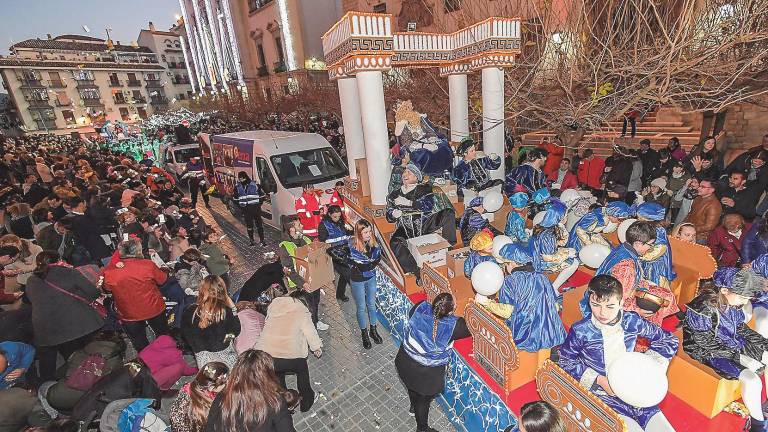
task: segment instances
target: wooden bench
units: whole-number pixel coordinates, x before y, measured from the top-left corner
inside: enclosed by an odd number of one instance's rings
[[[554,406],[558,411],[565,424],[565,429],[570,432],[622,432],[626,430],[626,426],[623,420],[619,415],[596,396],[584,388],[572,377],[555,363],[547,359],[539,369],[536,374],[537,389],[541,398]]]
[[[674,269],[677,274],[677,278],[672,282],[670,288],[674,295],[679,305],[688,304],[697,294],[700,280],[712,278],[713,274],[717,269],[717,263],[711,254],[711,250],[707,247],[702,245],[682,241],[676,238],[669,237]]]
[[[464,312],[464,317],[468,327],[472,333],[474,358],[481,366],[502,388],[507,394],[529,383],[535,379],[537,369],[550,355],[550,350],[543,350],[533,353],[518,350],[512,337],[512,333],[506,323],[486,310],[472,300],[467,306]]]

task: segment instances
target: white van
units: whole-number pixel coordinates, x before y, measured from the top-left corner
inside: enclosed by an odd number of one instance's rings
[[[260,183],[268,195],[268,199],[262,206],[264,222],[277,228],[281,229],[283,216],[295,214],[295,201],[301,196],[303,184],[311,183],[318,189],[324,191],[320,200],[322,205],[329,202],[335,183],[348,175],[348,169],[343,160],[330,145],[327,140],[318,134],[263,130],[238,132],[211,136],[211,144],[216,188],[225,203],[232,196],[239,172],[244,171],[253,179]]]
[[[177,182],[184,173],[187,163],[192,157],[201,157],[200,144],[194,143],[192,144],[172,144],[160,148],[160,166],[176,178]]]

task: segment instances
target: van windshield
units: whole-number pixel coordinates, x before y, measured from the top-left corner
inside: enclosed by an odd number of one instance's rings
[[[308,183],[316,184],[344,177],[348,174],[348,170],[344,163],[335,151],[330,147],[314,149],[272,156],[271,160],[276,173],[285,188],[296,188]]]
[[[174,150],[175,158],[176,163],[187,163],[191,158],[196,157],[200,157],[201,155],[199,147],[192,147],[190,148],[178,149]]]

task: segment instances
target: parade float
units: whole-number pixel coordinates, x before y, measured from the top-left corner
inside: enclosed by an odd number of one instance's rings
[[[475,301],[476,293],[461,269],[467,252],[460,240],[453,245],[440,236],[420,244],[408,245],[420,268],[416,273],[404,271],[399,253],[390,246],[393,234],[412,228],[414,217],[392,219],[393,205],[387,196],[402,183],[403,166],[398,164],[401,158],[419,165],[420,170],[429,172],[419,183],[431,187],[431,212],[449,205],[457,217],[464,213],[464,204],[456,195],[457,188],[433,165],[444,157],[440,152],[455,150],[460,141],[469,135],[467,75],[480,71],[482,83],[483,113],[482,144],[485,155],[504,154],[504,68],[513,66],[521,48],[520,19],[492,17],[450,34],[393,32],[392,15],[349,12],[323,36],[323,45],[330,77],[338,83],[350,174],[345,181],[344,198],[351,223],[362,217],[372,222],[383,253],[378,280],[378,305],[383,319],[397,343],[401,342],[409,308],[418,301],[432,299],[441,292],[450,292],[456,300],[457,314],[465,317],[474,337],[455,344],[444,393],[438,399],[458,430],[503,430],[511,425],[515,431],[521,406],[528,401],[543,399],[556,406],[570,431],[619,432],[627,429],[621,417],[558,366],[547,349],[529,353],[516,347],[509,326]],[[724,380],[707,367],[691,359],[680,350],[668,369],[669,390],[659,405],[676,430],[716,431],[737,429],[745,422],[737,416],[721,411],[738,398],[738,382]],[[424,116],[405,115],[406,121],[396,126],[399,149],[393,154],[390,150],[381,74],[395,67],[435,67],[448,79],[450,115],[450,136],[441,136]],[[681,305],[695,296],[700,280],[710,278],[717,267],[707,248],[670,238],[674,267],[678,275],[670,287]],[[582,318],[579,304],[595,268],[584,265],[566,282],[561,317],[566,328]],[[491,224],[501,231],[512,207],[506,202]],[[503,179],[504,161],[489,173],[492,179]],[[614,246],[619,243],[617,232],[605,236]]]

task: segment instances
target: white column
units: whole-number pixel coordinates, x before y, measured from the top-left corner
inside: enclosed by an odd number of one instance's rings
[[[469,110],[467,83],[467,74],[455,74],[448,76],[450,112],[450,130],[451,128],[450,141],[459,142],[464,138],[469,136],[469,129],[468,108]]]
[[[385,205],[388,191],[388,186],[391,170],[391,165],[389,157],[389,140],[387,128],[385,103],[383,90],[382,73],[378,71],[363,71],[357,73],[356,77],[364,136],[366,160],[371,193],[371,200],[373,205]]]
[[[351,179],[357,179],[356,165],[354,160],[365,158],[365,145],[363,135],[363,128],[361,116],[360,101],[358,94],[357,80],[354,76],[337,80],[341,109],[345,143],[350,175]]]
[[[495,179],[503,179],[504,177],[504,104],[504,72],[502,68],[491,67],[482,69],[483,137],[483,147],[484,153],[489,155],[494,153],[502,157],[502,163],[499,169],[492,171],[491,176]]]

